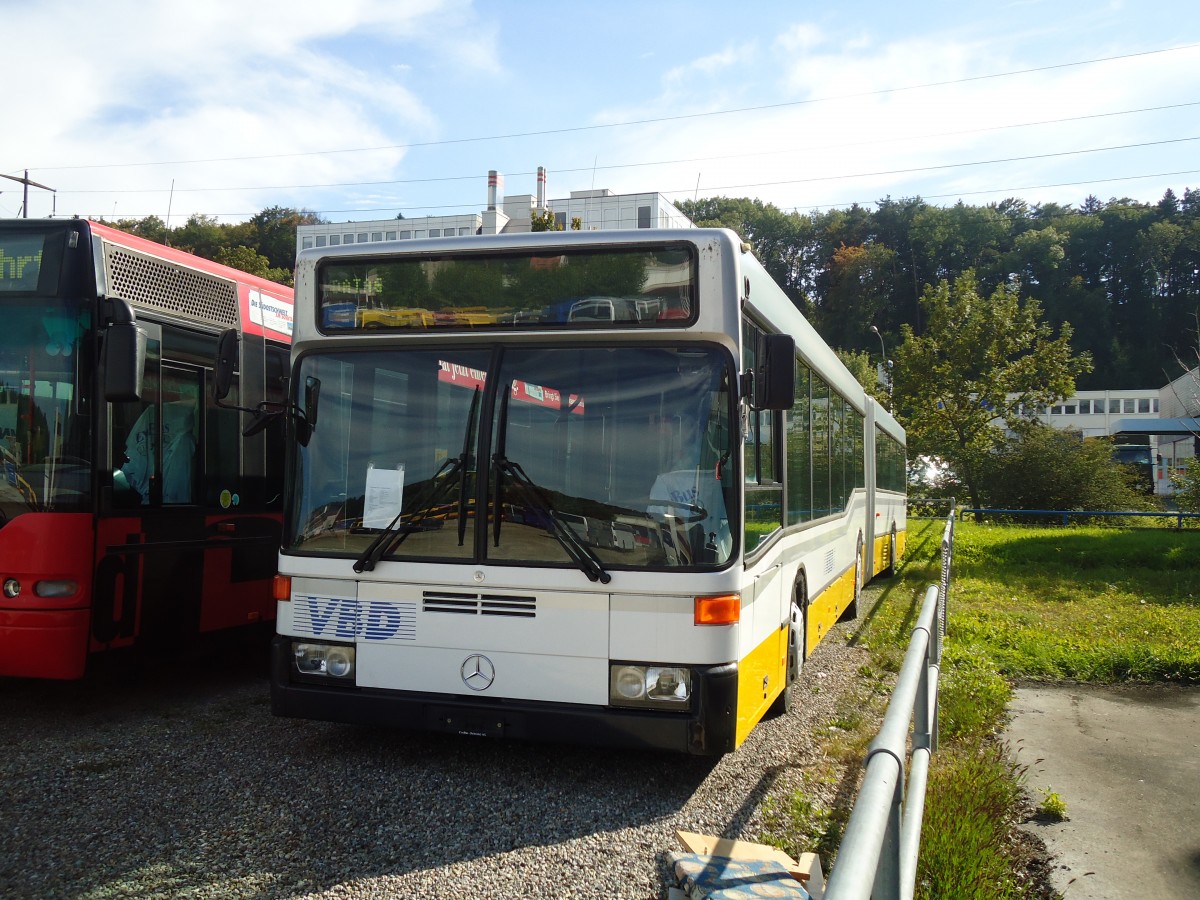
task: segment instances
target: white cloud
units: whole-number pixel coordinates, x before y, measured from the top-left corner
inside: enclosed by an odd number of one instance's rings
[[[1162,48],[1179,11],[1026,3],[955,9],[935,18],[871,3],[857,17],[814,11],[799,20],[784,0],[731,31],[701,5],[684,31],[669,5],[638,7],[638,31],[620,28],[621,12],[556,8],[551,23],[464,0],[276,0],[160,5],[124,0],[88,5],[52,0],[21,4],[2,0],[6,35],[53,35],[52,40],[8,40],[0,57],[0,76],[31,87],[9,93],[0,156],[0,172],[22,172],[59,189],[58,213],[145,214],[250,213],[271,204],[347,210],[365,205],[426,209],[482,202],[489,167],[509,173],[511,190],[534,190],[532,167],[549,165],[555,193],[589,187],[694,195],[708,191],[760,197],[785,208],[1051,183],[1194,168],[1195,146],[1166,147],[1138,162],[1132,154],[1034,159],[1002,166],[929,167],[1181,136],[1195,109],[1073,121],[1078,116],[1192,100],[1200,48],[1069,68],[1062,63]],[[0,185],[0,215],[15,215],[17,192]],[[49,213],[49,195],[38,193],[31,213]],[[265,190],[280,185],[332,185],[340,187]],[[981,76],[1040,67],[1039,71],[999,78]],[[1088,187],[1062,190],[1076,200]]]
[[[817,25],[808,23],[798,23],[790,27],[777,38],[775,42],[776,46],[790,53],[807,51],[824,43],[826,39],[824,33]]]
[[[14,93],[11,119],[29,124],[1,150],[0,171],[31,169],[31,177],[58,188],[57,212],[112,215],[108,202],[96,209],[93,195],[72,193],[104,184],[120,191],[160,190],[159,194],[117,194],[118,215],[164,214],[171,176],[177,176],[172,218],[191,200],[198,209],[243,212],[259,208],[261,194],[230,192],[187,194],[178,183],[215,187],[346,180],[346,156],[318,157],[296,155],[311,151],[397,145],[438,135],[440,115],[402,81],[411,48],[423,44],[462,69],[498,70],[494,32],[471,26],[471,5],[457,0],[393,3],[383,0],[322,4],[305,1],[244,4],[218,0],[192,4],[147,4],[126,0],[101,4],[39,3],[5,11],[9,34],[38,34],[54,29],[57,65],[45,65],[43,41],[6,41],[4,70],[37,72],[28,82],[37,89]],[[376,71],[362,66],[338,42],[376,41],[394,47],[396,65]],[[404,154],[393,150],[353,155],[353,170],[363,180],[389,178]],[[50,212],[49,197],[31,198],[31,215]],[[180,161],[232,159],[236,162],[182,167]],[[162,162],[176,165],[140,167],[132,164]],[[250,160],[272,154],[283,154],[272,160]],[[0,216],[14,209],[3,201]]]

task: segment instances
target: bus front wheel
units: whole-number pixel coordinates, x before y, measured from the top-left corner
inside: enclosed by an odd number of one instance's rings
[[[795,705],[797,686],[803,666],[805,654],[805,614],[797,600],[793,599],[789,614],[787,657],[784,686],[781,692],[775,700],[768,712],[771,717],[789,713]]]

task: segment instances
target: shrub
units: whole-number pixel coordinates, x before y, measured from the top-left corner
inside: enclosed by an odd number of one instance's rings
[[[1106,438],[1083,438],[1078,431],[1064,431],[1034,422],[1024,434],[1011,440],[989,459],[983,474],[983,494],[988,505],[999,508],[1069,510],[1146,510],[1157,508],[1155,501],[1136,487],[1137,476],[1112,458],[1112,443]]]

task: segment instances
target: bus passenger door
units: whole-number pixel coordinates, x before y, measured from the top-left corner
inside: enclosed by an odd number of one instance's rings
[[[149,342],[142,400],[110,405],[109,444],[113,469],[113,490],[97,530],[97,571],[93,639],[105,645],[118,646],[133,641],[165,647],[175,646],[199,630],[204,580],[205,522],[199,495],[201,427],[204,376],[201,369],[161,362],[161,343],[155,338]]]

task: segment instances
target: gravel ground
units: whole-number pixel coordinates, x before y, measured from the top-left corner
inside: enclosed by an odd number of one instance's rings
[[[806,664],[799,711],[761,723],[739,750],[716,761],[666,754],[474,739],[272,718],[264,664],[238,665],[228,654],[168,665],[106,664],[78,685],[0,680],[0,775],[4,837],[0,844],[0,896],[48,898],[445,898],[666,898],[665,852],[677,850],[676,830],[756,839],[763,797],[787,795],[821,760],[812,733],[827,721],[868,653],[848,646],[844,624],[831,633]]]

